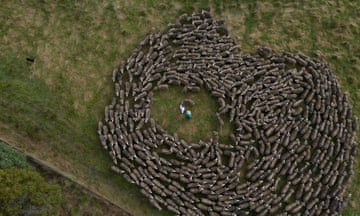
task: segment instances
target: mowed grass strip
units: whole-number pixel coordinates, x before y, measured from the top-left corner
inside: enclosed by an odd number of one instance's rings
[[[0,133],[10,138],[20,147],[30,152],[38,154],[42,158],[71,173],[94,189],[100,191],[134,215],[165,215],[170,213],[156,211],[140,194],[137,189],[109,171],[111,162],[106,152],[100,146],[96,132],[96,122],[103,118],[103,108],[110,102],[112,93],[111,72],[121,61],[125,61],[140,40],[149,32],[155,32],[166,27],[169,22],[173,22],[182,13],[190,13],[206,8],[211,9],[218,18],[224,18],[233,38],[236,37],[244,52],[254,52],[255,45],[267,45],[278,51],[301,52],[328,62],[341,83],[343,91],[348,91],[355,115],[359,116],[360,112],[360,74],[360,43],[359,45],[360,2],[347,0],[343,1],[328,0],[315,1],[305,0],[300,2],[292,0],[286,1],[210,1],[204,0],[196,2],[190,1],[141,0],[129,1],[81,1],[42,2],[31,0],[26,2],[6,1],[0,4],[0,97]],[[358,155],[356,159],[354,179],[347,192],[352,195],[343,215],[360,215],[360,172]],[[188,139],[196,141],[210,135],[189,124],[198,137],[192,135]],[[196,124],[203,126],[216,122],[209,119]],[[200,114],[194,114],[194,118],[187,123],[194,123]],[[25,58],[33,58],[35,62],[29,62]],[[211,130],[217,126],[209,125]]]

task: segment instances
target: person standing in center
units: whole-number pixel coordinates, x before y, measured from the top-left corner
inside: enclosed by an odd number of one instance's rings
[[[185,113],[185,115],[186,119],[190,120],[192,117],[191,111],[189,110],[188,109]]]
[[[185,106],[181,103],[179,107],[180,109],[181,114],[184,114],[185,110]]]

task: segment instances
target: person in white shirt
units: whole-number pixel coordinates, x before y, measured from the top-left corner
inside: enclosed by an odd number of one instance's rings
[[[185,106],[183,104],[179,104],[181,105],[179,106],[181,114],[184,114],[185,110]]]

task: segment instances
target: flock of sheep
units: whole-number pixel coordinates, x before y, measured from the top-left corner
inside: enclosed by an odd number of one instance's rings
[[[213,19],[209,12],[203,11],[189,16],[182,14],[174,24],[169,24],[167,29],[160,33],[150,34],[138,45],[126,62],[113,71],[113,80],[115,84],[115,94],[111,104],[105,107],[105,119],[99,122],[98,132],[102,146],[108,150],[113,161],[112,171],[120,174],[129,182],[137,185],[142,194],[159,210],[165,208],[179,215],[338,215],[346,199],[345,189],[353,173],[353,162],[358,148],[354,140],[357,126],[348,101],[348,96],[340,91],[338,82],[327,65],[304,55],[285,52],[277,54],[267,47],[259,47],[254,55],[241,53],[240,48],[230,36],[222,21]],[[188,143],[176,134],[168,134],[151,116],[151,109],[154,95],[158,91],[165,91],[173,85],[182,86],[184,91],[197,92],[202,88],[207,90],[219,104],[218,110],[215,114],[221,128],[226,118],[236,126],[230,136],[232,143],[219,143],[218,132],[212,131],[208,132],[213,134],[211,140],[201,140],[197,143]]]

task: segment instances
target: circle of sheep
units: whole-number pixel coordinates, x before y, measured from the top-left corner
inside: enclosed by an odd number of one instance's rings
[[[358,149],[354,139],[356,124],[346,94],[341,93],[338,82],[327,65],[304,55],[285,52],[278,54],[273,53],[270,48],[260,47],[254,55],[240,53],[239,47],[229,35],[223,21],[214,19],[207,11],[190,15],[183,15],[173,24],[169,24],[166,30],[157,34],[149,34],[138,46],[127,61],[113,71],[113,79],[116,93],[111,104],[105,107],[105,119],[99,122],[98,134],[103,147],[108,150],[114,163],[111,170],[120,174],[129,182],[138,185],[142,194],[158,209],[166,208],[178,215],[245,215],[249,214],[264,215],[335,215],[340,212],[344,204],[345,185],[348,184],[353,173],[353,161]],[[223,117],[227,115],[236,128],[231,135],[231,143],[219,143],[218,134],[214,131],[211,140],[197,143],[188,143],[176,135],[169,135],[151,116],[150,111],[154,92],[168,89],[172,85],[182,86],[185,91],[196,92],[204,87],[217,101],[220,107],[215,114],[221,127],[224,123]]]

